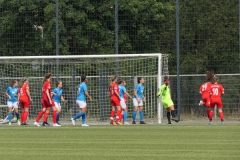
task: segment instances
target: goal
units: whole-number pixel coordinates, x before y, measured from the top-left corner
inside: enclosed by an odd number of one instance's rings
[[[76,93],[81,75],[87,75],[87,84],[89,93],[93,99],[93,102],[87,101],[88,110],[87,117],[88,123],[101,123],[109,121],[110,105],[108,90],[110,76],[115,75],[125,80],[127,84],[126,87],[129,94],[133,95],[137,77],[145,77],[145,89],[144,94],[146,98],[146,103],[144,103],[144,118],[146,122],[161,123],[162,115],[162,109],[160,101],[156,96],[158,90],[162,83],[162,78],[163,72],[166,72],[167,67],[166,62],[168,58],[167,55],[157,53],[155,54],[130,54],[108,55],[82,55],[60,56],[41,56],[1,57],[0,60],[0,77],[1,81],[0,86],[2,93],[0,97],[0,105],[6,105],[6,99],[4,93],[11,80],[19,80],[23,77],[28,77],[31,95],[33,100],[31,104],[29,119],[34,120],[41,109],[41,105],[40,101],[41,97],[41,84],[45,73],[51,72],[53,75],[52,84],[52,88],[55,88],[55,81],[58,79],[63,82],[63,96],[68,102],[62,104],[61,120],[70,121],[68,120],[80,111],[76,105]],[[128,121],[131,121],[133,109],[133,104],[131,99],[128,99],[127,104],[129,114]],[[4,119],[7,113],[6,107],[0,107],[0,119]]]

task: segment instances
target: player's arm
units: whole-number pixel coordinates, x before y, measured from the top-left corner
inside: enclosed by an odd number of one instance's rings
[[[11,97],[8,93],[8,88],[5,93],[5,94],[11,101]]]
[[[20,88],[18,91],[18,103],[20,99]]]
[[[114,90],[114,92],[118,97],[120,100],[120,96],[116,90]]]
[[[199,89],[199,93],[202,94],[202,90],[201,92],[202,88],[202,85]]]
[[[222,94],[224,94],[224,88],[222,86],[221,89]]]
[[[124,91],[125,94],[132,99],[132,96],[126,91]]]
[[[50,103],[51,104],[52,104],[51,97],[49,93],[49,88],[48,90],[47,88],[45,92],[47,96]]]
[[[62,95],[61,96],[61,101],[65,102],[66,104],[67,101],[67,99],[66,101]]]
[[[160,89],[158,93],[157,92],[157,97],[161,96],[163,92],[163,87],[164,86],[160,87]]]
[[[143,102],[146,102],[146,99],[144,95],[142,95],[143,97]]]
[[[29,88],[26,88],[26,92],[28,96],[30,101],[32,101],[32,99],[30,93]]]
[[[137,90],[134,90],[134,94],[138,102],[141,100],[139,99],[137,94]]]
[[[92,99],[87,90],[84,91],[84,92],[86,96],[90,99],[91,102],[92,100]]]

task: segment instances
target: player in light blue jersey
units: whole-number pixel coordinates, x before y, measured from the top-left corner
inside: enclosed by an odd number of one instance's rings
[[[18,84],[17,80],[12,80],[5,93],[6,97],[7,95],[7,100],[8,112],[9,110],[8,115],[9,126],[10,124],[11,126],[12,119],[12,115],[13,107],[17,118],[18,125],[20,125],[19,115],[18,110]]]
[[[86,99],[86,95],[90,100],[91,102],[92,100],[92,99],[88,92],[86,83],[87,81],[87,79],[85,75],[84,75],[82,76],[81,77],[81,82],[83,82],[79,85],[77,94],[77,98],[76,102],[79,107],[81,111],[81,112],[77,114],[74,118],[70,119],[72,120],[72,124],[75,125],[76,118],[77,119],[79,118],[82,117],[82,125],[83,127],[88,126],[90,126],[86,124],[86,116],[87,108]]]
[[[119,119],[121,120],[123,116],[123,124],[124,124],[128,125],[129,123],[127,121],[128,112],[127,111],[127,107],[124,97],[125,94],[132,99],[132,98],[128,93],[126,90],[125,85],[126,87],[126,83],[123,79],[119,79],[118,81],[120,93],[120,99],[121,99],[120,103],[122,110],[122,114],[121,112],[122,117]]]
[[[143,94],[144,90],[144,85],[143,87],[144,82],[144,78],[142,77],[138,77],[138,83],[135,88],[134,93],[133,99],[134,109],[133,115],[132,124],[136,124],[136,118],[137,112],[139,109],[140,123],[141,124],[146,124],[143,120],[144,115],[143,112],[143,102],[147,101],[146,100]]]
[[[63,91],[62,86],[62,81],[56,81],[56,88],[52,90],[52,95],[53,95],[52,97],[55,104],[55,106],[57,110],[57,116],[56,120],[59,125],[60,125],[59,120],[60,120],[61,106],[60,102],[62,101],[66,103],[67,102],[62,95]]]

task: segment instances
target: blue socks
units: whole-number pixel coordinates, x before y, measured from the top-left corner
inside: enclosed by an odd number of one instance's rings
[[[86,115],[85,113],[82,117],[82,124],[86,124]]]
[[[60,115],[61,114],[57,113],[56,121],[59,122],[60,116]]]
[[[140,121],[144,121],[143,120],[144,115],[142,111],[139,112],[140,120]]]
[[[133,114],[133,118],[132,116],[134,122],[136,119],[137,111],[134,111]]]
[[[19,116],[20,118],[19,114],[20,113],[16,113],[17,120],[19,120]]]
[[[85,124],[86,122],[86,113],[82,112],[79,113],[72,119],[75,120],[79,118],[82,117],[82,124]]]
[[[8,118],[9,122],[12,122],[12,113],[8,113]]]
[[[128,112],[126,111],[124,111],[124,120],[122,121],[127,122],[127,120]]]

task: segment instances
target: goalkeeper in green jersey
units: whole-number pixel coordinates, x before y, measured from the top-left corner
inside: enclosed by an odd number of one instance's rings
[[[175,113],[173,101],[172,101],[169,87],[168,86],[169,82],[169,78],[166,76],[164,76],[164,85],[161,86],[160,90],[157,95],[157,97],[162,96],[162,102],[164,107],[167,111],[167,114],[168,124],[171,124],[171,118],[170,118],[172,114],[172,120],[176,122],[178,122],[178,121],[175,117]]]

